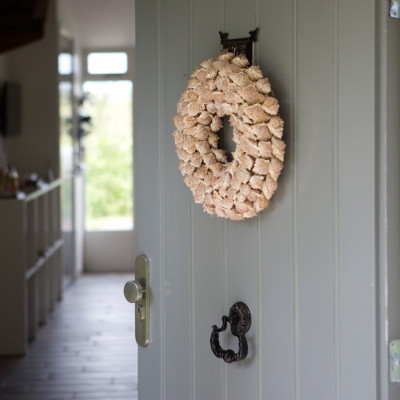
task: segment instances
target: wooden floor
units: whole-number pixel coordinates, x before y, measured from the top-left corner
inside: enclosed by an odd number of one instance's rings
[[[123,284],[134,276],[117,275],[85,275],[66,292],[64,300],[60,303],[46,326],[42,327],[36,340],[32,342],[28,356],[21,358],[8,358],[0,357],[0,400],[65,400],[72,399],[133,400],[137,399],[137,347],[134,337],[134,306],[126,302],[123,296]]]

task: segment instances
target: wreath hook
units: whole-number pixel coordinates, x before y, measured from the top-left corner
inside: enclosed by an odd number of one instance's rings
[[[220,37],[223,48],[233,53],[237,56],[241,55],[245,55],[251,66],[253,59],[253,43],[257,41],[258,38],[259,28],[249,31],[250,37],[244,38],[228,39],[230,33],[227,33],[220,31],[219,32]]]

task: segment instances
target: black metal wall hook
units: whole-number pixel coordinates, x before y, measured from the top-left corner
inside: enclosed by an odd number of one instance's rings
[[[224,33],[220,31],[219,33],[223,49],[227,49],[232,52],[233,52],[237,55],[244,54],[250,63],[251,64],[253,60],[253,43],[257,41],[259,29],[258,27],[254,30],[249,32],[250,36],[246,38],[228,39],[229,33]]]
[[[248,353],[248,347],[245,335],[249,330],[251,325],[251,314],[249,309],[245,303],[241,302],[237,302],[231,307],[229,316],[222,316],[222,325],[220,329],[215,325],[213,325],[210,340],[211,349],[216,357],[221,358],[226,362],[229,363],[242,360],[246,358]],[[234,336],[238,337],[239,341],[239,346],[237,354],[232,349],[224,350],[219,343],[219,333],[226,330],[228,322],[231,324],[231,331]]]

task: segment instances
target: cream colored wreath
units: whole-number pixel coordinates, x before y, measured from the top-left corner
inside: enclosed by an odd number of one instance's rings
[[[283,132],[283,121],[278,114],[279,105],[277,99],[273,97],[268,79],[263,77],[260,67],[250,66],[246,56],[236,56],[230,52],[224,51],[217,56],[203,62],[194,72],[177,106],[178,114],[173,118],[177,130],[173,134],[180,163],[179,167],[185,182],[192,192],[196,203],[201,203],[206,212],[231,220],[241,220],[252,217],[268,206],[269,200],[277,189],[277,181],[283,167],[285,144],[281,139]],[[218,148],[219,137],[217,133],[222,127],[221,118],[226,115],[230,116],[230,123],[233,127],[236,150],[232,153],[233,160],[228,162],[225,150]]]

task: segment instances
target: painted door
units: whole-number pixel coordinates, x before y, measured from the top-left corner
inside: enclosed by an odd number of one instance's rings
[[[64,280],[63,284],[65,287],[72,283],[75,276],[76,264],[76,234],[75,217],[76,213],[75,200],[76,156],[76,135],[74,111],[74,82],[73,41],[70,37],[60,34],[59,39],[59,109],[60,131],[60,173],[62,181],[61,200],[61,211],[62,209],[61,221],[62,237],[64,241],[63,248],[63,264]]]
[[[138,254],[146,254],[151,260],[151,344],[139,352],[139,400],[270,399],[338,400],[377,399],[377,379],[375,189],[376,180],[375,25],[375,2],[371,0],[254,0],[150,0],[136,3],[137,39],[135,162],[135,224]],[[268,209],[255,218],[242,222],[232,222],[207,215],[195,203],[180,174],[172,136],[176,104],[190,74],[200,62],[217,54],[220,49],[218,30],[228,32],[231,37],[243,37],[256,27],[260,27],[259,39],[255,47],[255,61],[269,78],[281,105],[281,112],[285,121],[286,159],[278,190]],[[248,334],[249,354],[246,360],[228,365],[211,353],[209,341],[211,329],[237,300],[245,302],[251,310],[253,322]],[[237,349],[237,344],[226,334],[223,345]]]

